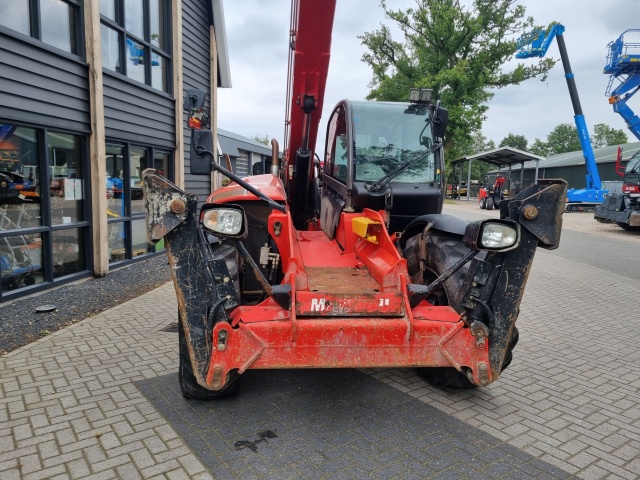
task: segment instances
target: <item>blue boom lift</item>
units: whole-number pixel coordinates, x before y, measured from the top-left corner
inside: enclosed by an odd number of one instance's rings
[[[608,86],[605,94],[609,97],[609,103],[613,105],[614,111],[622,116],[631,132],[640,140],[640,118],[629,107],[627,103],[632,96],[640,90],[640,41],[635,42],[624,42],[624,36],[634,36],[640,40],[640,29],[629,29],[622,33],[618,39],[608,44],[609,51],[606,65],[603,72],[610,75]],[[620,82],[615,89],[611,89],[616,81]]]
[[[572,72],[563,36],[566,27],[560,24],[555,24],[548,31],[540,29],[534,31],[518,40],[516,58],[522,59],[534,57],[544,57],[555,37],[557,42],[574,111],[574,118],[585,161],[586,171],[586,189],[569,189],[567,193],[567,210],[570,211],[582,209],[586,207],[594,207],[602,203],[608,192],[607,190],[603,190],[585,120],[580,103],[574,76]]]
[[[630,29],[622,33],[618,39],[608,44],[609,50],[604,73],[610,75],[606,94],[615,111],[622,116],[631,132],[640,140],[640,118],[629,107],[627,103],[632,96],[640,90],[640,41],[632,42],[630,38],[640,39],[640,29]],[[610,195],[601,206],[596,207],[594,218],[601,222],[612,222],[617,224],[625,230],[640,231],[640,154],[636,153],[633,157],[629,159],[624,170],[624,177],[621,195]],[[612,89],[617,80],[617,87]]]

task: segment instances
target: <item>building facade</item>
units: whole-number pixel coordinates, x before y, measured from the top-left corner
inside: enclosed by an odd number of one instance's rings
[[[211,190],[211,178],[186,175],[189,164],[189,137],[183,105],[184,94],[193,87],[208,92],[215,133],[216,87],[230,87],[222,0],[17,0],[0,2],[0,286],[0,302],[90,275],[106,275],[110,270],[158,253],[164,246],[147,244],[141,181],[142,170],[151,167],[187,190],[205,197]]]
[[[271,165],[272,157],[272,149],[266,145],[249,138],[218,128],[217,130],[219,151],[229,155],[232,170],[236,175],[243,176],[262,173],[268,173]]]

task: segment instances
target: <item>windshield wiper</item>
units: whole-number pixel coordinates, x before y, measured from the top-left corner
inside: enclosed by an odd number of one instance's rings
[[[406,169],[417,162],[426,158],[442,146],[442,143],[434,143],[434,145],[428,150],[414,156],[399,166],[383,176],[383,177],[370,185],[366,183],[365,188],[367,191],[374,192],[378,191],[385,186]]]

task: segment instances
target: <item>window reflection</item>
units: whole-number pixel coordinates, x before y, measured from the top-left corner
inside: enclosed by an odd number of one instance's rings
[[[146,219],[141,219],[132,221],[132,253],[133,257],[139,256],[149,252],[150,250],[149,245],[147,242]]]
[[[75,33],[77,29],[76,22],[76,9],[70,5],[61,1],[41,0],[39,4],[41,21],[41,40],[46,43],[62,50],[75,54],[77,53],[77,42],[75,37]]]
[[[127,215],[127,206],[124,195],[124,146],[106,144],[106,176],[107,218],[108,225],[107,234],[108,238],[109,258],[109,262],[124,260],[126,256],[125,245],[125,222],[124,220]]]
[[[167,91],[168,88],[166,76],[167,66],[167,60],[157,54],[153,54],[154,61],[152,61],[152,87],[162,91]]]
[[[89,227],[85,219],[85,187],[83,166],[86,155],[86,142],[85,137],[0,123],[0,268],[1,292],[26,288],[37,283],[49,282],[62,276],[78,273],[87,269],[86,247],[84,239]],[[48,210],[43,210],[43,205],[49,206]],[[38,233],[32,233],[35,228],[39,229]]]
[[[35,129],[20,127],[9,124],[0,124],[0,232],[14,229],[34,227],[41,225],[40,173],[38,169],[38,141]]]
[[[118,32],[102,24],[101,25],[101,51],[103,68],[109,69],[117,72],[121,72],[120,51],[120,38]]]
[[[43,276],[43,262],[42,239],[41,234],[33,234],[29,235],[19,235],[4,237],[0,237],[0,280],[2,292],[33,285],[44,281]]]
[[[109,223],[108,228],[109,263],[125,260],[126,259],[125,238],[125,222],[121,222]]]
[[[144,19],[143,0],[125,0],[125,29],[141,39],[144,39]]]
[[[130,148],[130,175],[131,197],[131,205],[132,213],[144,213],[144,206],[142,184],[142,172],[149,166],[147,149],[139,148]]]
[[[29,22],[30,18],[29,0],[0,0],[0,25],[4,26],[26,35],[30,35],[30,26]]]
[[[110,220],[127,216],[125,208],[123,183],[124,179],[124,167],[123,163],[124,153],[124,147],[112,145],[106,145],[106,195],[108,200],[107,219]]]
[[[164,0],[150,0],[150,27],[151,31],[150,36],[152,45],[159,48],[165,49],[165,21]]]
[[[110,19],[115,21],[115,0],[100,0],[100,14]]]
[[[72,135],[49,132],[47,138],[49,165],[52,224],[65,224],[77,222],[83,220],[83,210],[84,190],[80,139]]]
[[[153,168],[155,169],[157,174],[163,176],[167,177],[168,173],[168,169],[170,153],[166,152],[158,151],[156,150],[154,153],[154,161]]]
[[[129,38],[126,39],[127,55],[127,76],[130,78],[145,84],[145,47]]]
[[[84,257],[84,245],[81,229],[65,229],[52,232],[53,246],[53,261],[54,277],[56,278],[71,274],[80,272],[86,269]]]
[[[143,83],[163,92],[169,92],[171,88],[171,79],[169,75],[171,64],[170,17],[170,0],[100,0],[103,67],[125,75],[131,79]]]

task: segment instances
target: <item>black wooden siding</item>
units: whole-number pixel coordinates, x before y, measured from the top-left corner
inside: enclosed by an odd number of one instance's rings
[[[68,56],[52,53],[55,49],[43,48],[31,39],[20,40],[0,32],[0,118],[9,121],[21,122],[57,129],[71,130],[78,132],[90,132],[88,69],[86,63]]]
[[[165,94],[124,78],[113,72],[103,70],[105,132],[108,139],[125,141],[138,144],[169,148],[175,148],[175,131],[174,100]]]
[[[183,0],[182,5],[183,35],[182,42],[183,67],[182,71],[184,94],[191,89],[196,88],[210,93],[210,54],[209,11],[208,2],[200,0]],[[189,173],[190,163],[190,132],[186,123],[186,114],[183,112],[184,126],[185,164],[185,188],[188,192],[197,193],[200,203],[204,201],[211,191],[210,176],[194,176]]]

